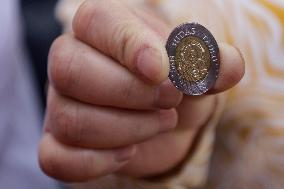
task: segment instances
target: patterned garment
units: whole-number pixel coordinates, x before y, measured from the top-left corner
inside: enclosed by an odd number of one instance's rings
[[[226,42],[237,47],[243,52],[246,63],[246,75],[239,85],[226,93],[225,102],[220,105],[222,110],[218,111],[209,125],[217,125],[216,129],[209,126],[193,157],[183,167],[182,171],[158,186],[145,181],[131,181],[126,178],[119,178],[115,176],[110,176],[99,181],[87,184],[83,187],[96,188],[163,188],[176,189],[202,187],[200,188],[233,189],[284,189],[284,183],[284,53],[284,0],[216,0],[212,1],[204,0],[128,0],[129,3],[140,4],[139,6],[147,6],[158,12],[174,26],[178,25],[184,22],[198,22],[207,27],[214,35],[219,42]],[[68,28],[75,12],[81,0],[62,0],[58,8],[58,17]],[[112,179],[112,182],[104,182]],[[212,155],[210,148],[213,147]]]

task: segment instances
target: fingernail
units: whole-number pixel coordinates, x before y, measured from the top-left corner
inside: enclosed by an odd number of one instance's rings
[[[177,106],[181,101],[183,96],[181,92],[176,89],[170,81],[169,79],[168,79],[158,86],[156,90],[156,93],[154,102],[155,102],[154,106],[158,108],[165,108],[163,109],[173,108]]]
[[[131,146],[119,149],[116,150],[115,160],[120,163],[126,162],[127,161],[131,159],[135,153],[136,151],[136,146],[133,145]]]
[[[177,114],[175,110],[173,109],[169,109],[171,110],[160,110],[160,116],[159,114],[160,122],[160,132],[163,132],[171,130],[177,125]]]
[[[137,68],[140,73],[149,80],[154,83],[158,83],[165,78],[161,78],[166,74],[161,74],[164,72],[163,61],[162,52],[153,48],[144,48],[138,53],[137,62]]]

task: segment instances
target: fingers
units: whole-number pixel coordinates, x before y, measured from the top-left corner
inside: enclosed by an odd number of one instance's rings
[[[169,108],[174,107],[181,101],[181,95],[169,82],[158,87],[148,85],[143,82],[130,73],[125,69],[118,65],[111,59],[101,54],[95,50],[73,38],[71,35],[60,38],[56,41],[51,49],[49,65],[49,76],[52,83],[62,93],[78,100],[94,104],[137,109]],[[220,50],[221,64],[219,77],[210,93],[217,93],[222,92],[232,87],[238,83],[244,74],[244,62],[240,53],[233,47],[224,44],[220,44]],[[117,98],[113,98],[114,93]]]
[[[178,126],[171,132],[162,133],[138,145],[137,144],[137,149],[135,154],[128,163],[119,170],[120,173],[134,177],[150,177],[154,175],[162,175],[177,167],[181,164],[185,157],[189,157],[189,153],[193,153],[195,143],[199,136],[198,135],[202,133],[202,127],[208,124],[208,120],[210,119],[213,112],[216,111],[216,97],[212,95],[205,96],[197,96],[184,98],[181,104],[177,109],[178,113]]]
[[[171,130],[177,125],[177,114],[175,109],[154,111],[137,111],[95,106],[78,102],[59,95],[51,88],[49,92],[47,115],[45,122],[48,131],[52,133],[58,140],[66,144],[89,148],[111,148],[120,147],[131,144],[139,143],[160,133]]]
[[[127,175],[133,177],[139,178],[152,177],[156,175],[165,176],[172,170],[179,167],[186,156],[188,158],[190,148],[192,144],[196,130],[192,131],[188,130],[176,130],[173,132],[169,132],[160,134],[154,138],[152,138],[138,145],[137,144],[136,152],[129,162],[118,171],[119,174]]]
[[[88,1],[81,6],[74,20],[73,26],[76,37],[85,42],[116,59],[130,70],[141,75],[141,74],[155,83],[158,83],[165,79],[168,73],[168,69],[169,65],[168,60],[163,43],[161,39],[163,35],[159,37],[155,29],[148,27],[148,24],[140,20],[122,4],[112,0],[110,1]],[[243,75],[244,71],[244,67],[243,60],[238,51],[232,47],[220,43],[221,59],[221,64],[220,77],[216,83],[215,87],[209,93],[215,93],[222,92],[229,88],[233,87],[240,79]],[[162,66],[158,66],[157,59],[162,58]],[[112,14],[108,14],[110,9],[112,10]],[[163,76],[160,75],[158,70],[160,70]]]
[[[198,131],[200,128],[207,120],[213,112],[211,111],[215,110],[216,106],[216,96],[212,95],[209,95],[205,96],[199,96],[185,97],[180,105],[177,109],[179,117],[179,128],[186,129],[195,129],[195,127]]]
[[[71,182],[87,181],[113,172],[117,170],[127,163],[131,157],[135,154],[136,146],[131,146],[118,149],[106,150],[91,150],[67,146],[56,141],[54,137],[50,133],[46,133],[42,139],[39,149],[39,162],[42,169],[45,173],[63,181],[73,181]]]
[[[164,44],[159,36],[145,24],[141,21],[124,5],[120,1],[112,0],[107,1],[93,0],[88,0],[81,6],[74,19],[73,26],[74,32],[77,38],[87,43],[95,48],[119,61],[123,65],[146,80],[156,84],[159,83],[167,78],[169,71],[169,66],[168,59]]]
[[[175,107],[181,101],[182,95],[170,83],[157,86],[148,85],[134,75],[118,64],[112,59],[95,50],[76,39],[71,35],[66,35],[57,39],[51,47],[49,58],[49,68],[48,70],[51,83],[60,93],[78,100],[84,102],[92,104],[125,108],[134,109],[145,109],[168,108]]]
[[[215,93],[219,93],[227,90],[233,87],[241,80],[244,75],[245,71],[245,63],[241,53],[234,47],[227,44],[221,43],[220,45],[219,43],[220,53],[220,69],[219,76],[214,86],[209,92],[210,94]]]

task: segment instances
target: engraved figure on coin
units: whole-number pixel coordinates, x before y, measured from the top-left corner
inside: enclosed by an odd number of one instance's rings
[[[183,78],[189,82],[196,82],[200,81],[205,78],[208,73],[208,72],[210,65],[210,56],[209,51],[204,42],[198,38],[189,36],[189,37],[184,38],[178,46],[176,52],[175,61],[177,69],[180,74]]]

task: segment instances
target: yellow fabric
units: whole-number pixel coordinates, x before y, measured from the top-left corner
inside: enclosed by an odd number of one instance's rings
[[[219,121],[216,132],[209,128],[204,135],[205,142],[201,142],[194,158],[189,159],[182,172],[169,179],[166,185],[154,185],[140,181],[135,181],[125,178],[109,177],[115,178],[117,185],[96,187],[89,183],[90,188],[164,188],[175,189],[190,188],[198,186],[202,188],[231,189],[284,189],[284,183],[284,28],[284,0],[278,0],[150,0],[127,0],[131,2],[148,6],[162,14],[174,27],[184,22],[198,22],[207,27],[214,35],[219,42],[227,42],[237,47],[243,52],[246,63],[246,74],[241,83],[226,94],[225,108]],[[60,19],[68,24],[81,0],[62,0],[58,10]],[[214,138],[214,132],[216,137],[207,178],[207,167],[210,145]],[[209,125],[214,124],[213,120]]]

